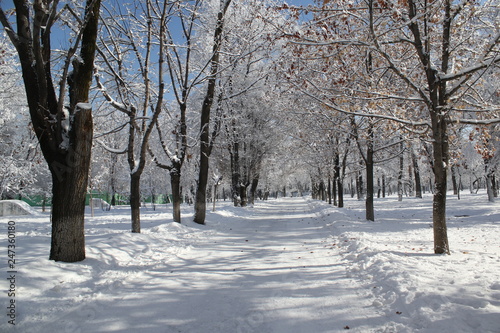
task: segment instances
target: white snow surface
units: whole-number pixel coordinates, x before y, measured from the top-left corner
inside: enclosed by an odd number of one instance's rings
[[[367,222],[364,218],[364,202],[346,197],[345,208],[339,209],[309,198],[284,198],[257,203],[253,208],[233,208],[230,202],[217,202],[217,212],[208,212],[206,226],[192,223],[192,207],[183,206],[183,224],[172,222],[170,205],[143,208],[141,214],[142,234],[131,234],[129,207],[117,207],[108,212],[96,210],[96,217],[86,217],[86,259],[78,263],[49,262],[50,230],[49,215],[16,217],[16,326],[8,325],[8,316],[2,315],[0,332],[222,332],[284,332],[500,332],[500,204],[487,202],[486,193],[462,195],[461,201],[449,195],[447,215],[451,255],[433,255],[432,200],[430,194],[422,199],[406,198],[400,203],[395,196],[375,200],[376,222]],[[0,221],[4,225],[1,245],[4,256],[0,286],[2,308],[7,306],[7,218]]]

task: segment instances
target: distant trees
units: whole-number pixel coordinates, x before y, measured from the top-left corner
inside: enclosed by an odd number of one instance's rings
[[[26,0],[14,0],[15,11],[0,8],[0,20],[19,56],[32,125],[52,175],[52,234],[50,256],[51,260],[70,262],[80,261],[85,258],[84,223],[84,211],[90,161],[93,128],[91,105],[87,103],[92,77],[98,27],[100,0],[87,0],[83,8],[76,8],[69,4],[61,8],[57,2],[35,1],[32,5]],[[61,52],[62,63],[54,63],[54,50],[51,44],[52,32],[60,22],[67,25],[70,30],[69,48]],[[16,22],[10,22],[13,17]]]

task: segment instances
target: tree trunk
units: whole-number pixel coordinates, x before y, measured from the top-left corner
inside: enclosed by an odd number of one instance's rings
[[[254,176],[254,177],[251,184],[250,193],[249,203],[252,205],[256,204],[255,203],[255,198],[258,185],[259,181],[259,174],[258,174]]]
[[[490,166],[490,161],[489,157],[484,159],[485,169],[485,179],[487,194],[488,200],[489,202],[493,202],[495,201],[494,188],[494,179],[493,175],[494,175],[492,168]]]
[[[338,198],[337,194],[338,192],[338,188],[337,184],[338,184],[337,176],[334,176],[332,183],[332,189],[333,201],[333,205],[338,207]]]
[[[404,157],[403,153],[404,149],[404,144],[402,140],[401,143],[401,151],[399,159],[399,163],[398,182],[397,187],[398,197],[398,201],[402,201],[403,197],[403,182],[404,162]]]
[[[366,200],[365,204],[366,214],[366,219],[369,221],[375,221],[374,206],[374,176],[373,172],[374,168],[373,155],[374,155],[373,146],[373,128],[370,122],[370,126],[368,130],[369,139],[368,140],[367,145],[366,162],[365,160],[366,168]]]
[[[380,177],[377,177],[377,198],[380,198],[381,196],[381,188]]]
[[[87,0],[85,9],[86,25],[82,27],[80,55],[68,53],[66,72],[53,75],[51,61],[53,57],[50,39],[50,29],[57,19],[54,11],[49,13],[49,8],[55,9],[55,6],[34,5],[31,8],[27,1],[14,1],[17,27],[13,29],[7,21],[1,21],[19,56],[32,125],[40,145],[41,150],[51,172],[53,184],[52,212],[51,216],[52,228],[51,248],[49,258],[56,261],[73,262],[85,259],[84,222],[85,201],[88,179],[93,131],[91,106],[87,104],[89,90],[92,79],[99,15],[100,1]],[[53,76],[59,80],[60,88],[68,91],[69,103],[64,100],[66,94],[56,95],[53,80]],[[73,65],[72,71],[69,64]],[[64,112],[65,107],[68,113]]]
[[[435,189],[433,200],[433,219],[434,241],[434,252],[437,254],[450,253],[447,233],[446,218],[446,205],[447,183],[448,148],[448,140],[446,124],[446,120],[444,116],[440,116],[440,110],[432,114],[436,117],[433,122],[433,161],[435,181],[434,187]]]
[[[415,197],[418,198],[422,198],[422,191],[421,180],[420,171],[417,158],[413,150],[411,152],[412,159],[415,182]]]
[[[249,185],[248,183],[244,184],[240,184],[239,188],[240,190],[240,199],[241,199],[240,203],[241,207],[246,207],[248,203],[248,200],[247,189]]]
[[[84,218],[86,196],[92,144],[92,111],[88,108],[80,109],[78,104],[72,127],[72,136],[71,140],[74,144],[74,150],[72,149],[64,156],[60,156],[49,164],[52,176],[52,211],[51,215],[52,223],[52,234],[50,254],[49,260],[69,262],[76,262],[85,259]]]
[[[458,190],[458,186],[456,174],[457,172],[456,168],[458,168],[454,165],[452,165],[451,168],[451,175],[452,179],[453,193],[455,195],[459,195]]]
[[[386,196],[386,181],[384,173],[382,176],[382,197],[385,198]]]
[[[131,174],[130,181],[130,204],[131,208],[132,230],[130,230],[134,233],[141,233],[140,220],[140,204],[141,206],[140,199],[140,174],[135,173]]]
[[[364,196],[363,190],[363,179],[361,171],[358,171],[358,175],[356,179],[356,190],[357,198],[358,200],[362,200]]]
[[[328,202],[329,205],[332,205],[332,184],[331,186],[332,181],[330,175],[328,178],[328,186],[327,190]]]
[[[172,193],[173,215],[173,221],[176,222],[181,223],[181,205],[182,199],[181,192],[181,188],[180,184],[181,178],[180,172],[175,167],[170,171],[171,187]]]
[[[240,188],[240,176],[239,153],[239,144],[237,140],[233,139],[234,141],[232,145],[230,145],[230,149],[229,154],[230,152],[231,178],[231,186],[233,203],[234,207],[238,207],[241,203]]]

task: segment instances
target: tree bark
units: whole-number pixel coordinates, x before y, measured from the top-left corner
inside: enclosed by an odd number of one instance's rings
[[[260,176],[260,173],[258,173],[253,177],[250,190],[250,194],[249,203],[252,205],[256,204],[255,203],[255,198],[258,185]]]
[[[373,144],[373,126],[371,122],[368,131],[368,137],[366,157],[365,163],[366,167],[366,187],[367,185],[366,194],[366,201],[365,205],[366,213],[366,219],[369,221],[375,221],[374,204],[374,164],[373,157],[374,153]]]
[[[85,260],[84,217],[86,196],[92,143],[92,109],[81,109],[76,112],[73,125],[73,137],[74,149],[65,156],[59,156],[49,164],[53,182],[52,189],[52,233],[50,255],[49,259],[57,261],[70,262]]]
[[[173,221],[176,222],[181,223],[181,204],[182,200],[181,193],[181,185],[180,187],[181,176],[180,172],[174,167],[170,172],[171,187],[172,193],[173,215]]]
[[[141,174],[133,173],[135,174],[131,174],[130,181],[130,196],[131,216],[132,224],[131,231],[134,233],[141,233],[140,218],[140,184]]]
[[[332,205],[332,183],[331,176],[329,176],[328,179],[327,194],[328,200],[328,204],[331,205]]]
[[[233,135],[233,142],[229,149],[231,170],[231,187],[233,203],[234,207],[238,207],[241,203],[240,188],[240,175],[239,152],[239,143]]]
[[[434,241],[434,252],[437,254],[450,253],[447,233],[446,216],[446,204],[447,182],[448,147],[448,140],[446,128],[446,121],[443,116],[435,115],[435,117],[440,119],[434,122],[435,128],[433,135],[434,140],[433,143],[434,169],[435,182],[434,186],[435,190],[433,200],[433,219]]]
[[[403,183],[404,163],[404,154],[403,156],[404,148],[404,143],[401,137],[401,150],[399,160],[398,182],[397,187],[398,197],[398,201],[402,201],[403,199]]]
[[[418,198],[422,198],[422,188],[421,181],[420,170],[416,156],[414,151],[413,150],[411,151],[412,157],[413,167],[415,182],[415,197]]]

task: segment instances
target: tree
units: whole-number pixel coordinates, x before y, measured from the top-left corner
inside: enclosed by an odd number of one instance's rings
[[[92,142],[92,111],[88,99],[89,90],[92,79],[100,4],[100,0],[88,0],[80,18],[77,9],[68,4],[61,9],[58,2],[36,0],[31,6],[27,0],[14,0],[15,11],[10,13],[15,16],[16,28],[11,24],[4,9],[0,8],[0,20],[17,51],[21,65],[31,120],[42,151],[52,175],[52,231],[50,259],[57,261],[74,262],[83,260],[85,256],[84,225],[84,212]],[[63,63],[56,67],[53,63],[54,51],[51,45],[51,34],[57,23],[66,18],[75,21],[71,26],[75,35],[70,41],[70,48],[63,52]],[[59,86],[58,92],[53,82],[57,77]]]
[[[150,137],[156,125],[159,116],[164,106],[163,100],[165,91],[164,74],[164,54],[166,27],[165,23],[168,17],[170,5],[168,1],[159,2],[147,1],[144,7],[140,7],[123,15],[116,15],[119,10],[106,9],[107,14],[103,21],[106,33],[101,34],[99,46],[99,52],[103,67],[102,72],[95,75],[98,86],[103,96],[113,108],[122,113],[126,120],[125,125],[117,126],[118,130],[127,129],[127,146],[122,150],[107,149],[116,153],[126,153],[130,174],[130,196],[132,233],[140,233],[141,177],[146,166]],[[114,97],[106,87],[101,75],[113,87]],[[157,68],[156,76],[152,75],[150,66],[155,60]],[[158,51],[158,58],[152,59],[154,51]],[[156,77],[157,85],[153,86],[152,81]],[[129,63],[133,63],[137,66],[131,68]],[[137,81],[137,73],[141,80]],[[143,16],[147,18],[144,23]],[[133,28],[129,29],[131,23]]]
[[[169,171],[171,187],[172,192],[173,218],[174,222],[181,222],[181,214],[180,205],[182,201],[181,192],[181,170],[187,154],[188,144],[187,134],[188,129],[187,122],[188,101],[193,89],[204,79],[203,72],[195,72],[196,64],[192,65],[195,60],[192,54],[196,52],[195,43],[195,30],[199,17],[199,9],[201,1],[184,2],[186,3],[174,2],[171,6],[171,18],[175,16],[178,20],[171,19],[166,23],[165,44],[169,46],[162,50],[165,54],[171,85],[177,105],[170,108],[165,113],[165,123],[158,122],[156,127],[162,155],[166,156],[167,161],[159,157],[155,149],[149,149],[157,166]],[[176,33],[179,25],[182,29],[180,34]]]
[[[212,55],[210,61],[210,73],[208,77],[206,91],[201,109],[200,122],[200,129],[199,136],[200,142],[199,171],[196,192],[194,222],[201,224],[205,224],[206,208],[206,194],[209,175],[209,159],[213,146],[213,141],[214,137],[210,135],[210,116],[215,94],[217,76],[219,69],[220,54],[224,29],[224,17],[232,0],[221,0],[220,7],[217,17],[216,25],[213,37],[213,42]]]

